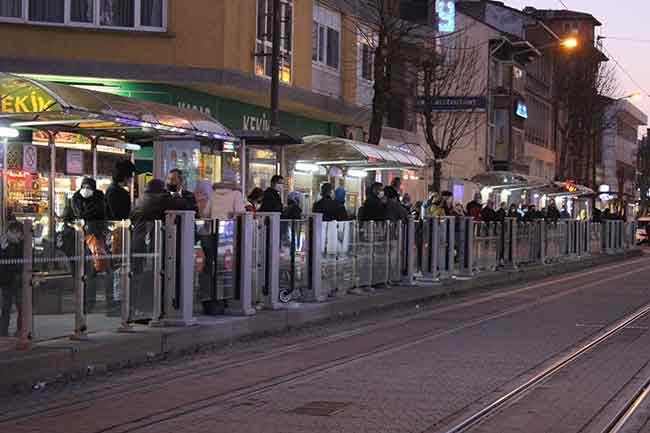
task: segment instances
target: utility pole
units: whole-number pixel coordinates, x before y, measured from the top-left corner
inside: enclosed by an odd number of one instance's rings
[[[273,16],[272,45],[272,55],[271,59],[272,63],[271,72],[271,114],[270,125],[271,131],[276,131],[280,129],[279,108],[279,97],[280,75],[280,45],[282,40],[281,35],[281,23],[282,19],[281,14],[281,0],[273,0],[272,12]]]

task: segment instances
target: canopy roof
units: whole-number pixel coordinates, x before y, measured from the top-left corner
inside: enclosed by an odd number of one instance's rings
[[[25,127],[75,132],[89,135],[108,136],[142,135],[153,136],[168,135],[191,136],[220,140],[236,140],[231,132],[216,120],[197,111],[177,108],[173,106],[129,98],[117,95],[89,90],[81,88],[37,80],[6,73],[0,73],[0,122],[4,119],[14,127]]]
[[[566,189],[566,184],[562,182],[555,181],[539,189],[539,193],[548,195],[557,196],[588,196],[595,195],[595,192],[591,189],[583,185],[575,184],[571,185],[575,187],[575,191],[571,192]]]
[[[542,179],[531,176],[521,174],[508,171],[491,171],[476,175],[470,180],[473,182],[482,186],[496,188],[506,188],[529,187],[542,186],[548,183],[548,182]]]
[[[287,147],[289,158],[296,161],[309,162],[321,165],[337,165],[349,167],[372,168],[385,168],[389,167],[402,168],[415,168],[424,167],[425,163],[417,157],[408,153],[391,149],[381,146],[372,145],[347,139],[321,135],[303,136],[303,144]]]

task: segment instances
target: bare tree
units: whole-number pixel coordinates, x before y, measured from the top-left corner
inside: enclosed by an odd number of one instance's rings
[[[379,144],[381,139],[384,122],[395,81],[394,74],[396,66],[408,61],[408,57],[405,48],[418,33],[426,31],[427,27],[416,23],[400,19],[400,0],[343,0],[348,10],[352,10],[357,19],[354,22],[355,30],[359,36],[370,49],[370,56],[372,63],[373,91],[374,89],[370,119],[368,143]]]
[[[570,178],[589,186],[596,188],[596,168],[599,160],[601,140],[603,131],[609,128],[606,112],[611,102],[611,97],[617,93],[617,85],[614,68],[603,61],[602,54],[593,47],[586,47],[575,52],[560,55],[555,67],[556,93],[564,118],[558,126],[564,142],[558,153],[558,178]]]
[[[430,163],[433,170],[433,187],[436,192],[440,190],[442,163],[453,151],[459,149],[467,142],[467,138],[486,122],[477,112],[483,108],[477,103],[486,93],[487,86],[486,75],[482,69],[483,65],[478,59],[480,55],[479,47],[473,44],[464,32],[459,32],[437,40],[429,41],[422,48],[416,61],[418,80],[418,115],[423,128],[426,141],[435,158]]]

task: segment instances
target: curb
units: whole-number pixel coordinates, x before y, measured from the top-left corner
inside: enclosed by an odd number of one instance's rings
[[[559,273],[572,273],[596,266],[642,256],[642,250],[634,250],[619,254],[593,257],[580,260],[544,265],[530,266],[511,271],[490,272],[469,280],[449,280],[433,285],[415,285],[381,289],[371,294],[338,298],[329,302],[302,304],[299,309],[290,309],[271,311],[262,311],[251,317],[223,317],[204,319],[199,326],[184,328],[158,328],[138,327],[136,332],[126,334],[114,333],[103,333],[91,334],[89,340],[80,342],[60,339],[35,344],[32,350],[27,352],[9,351],[0,353],[0,397],[33,390],[39,390],[50,384],[63,384],[81,380],[86,377],[105,374],[114,371],[135,366],[212,350],[232,344],[238,340],[259,338],[268,335],[278,334],[293,329],[314,326],[351,317],[391,310],[433,301],[444,297],[465,295],[475,291],[484,291],[518,283],[537,281]]]

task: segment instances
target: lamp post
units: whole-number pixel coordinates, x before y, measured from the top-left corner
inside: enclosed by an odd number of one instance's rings
[[[0,231],[5,233],[7,225],[7,212],[8,198],[7,183],[8,139],[18,137],[19,131],[13,128],[0,127],[0,138],[2,142],[2,171],[1,194],[1,204],[2,208],[0,214]]]

